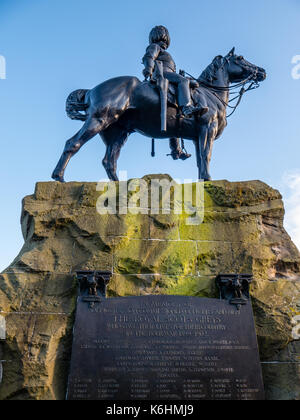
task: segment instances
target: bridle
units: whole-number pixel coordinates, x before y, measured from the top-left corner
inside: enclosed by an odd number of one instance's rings
[[[260,85],[257,79],[258,68],[256,67],[247,78],[236,84],[227,87],[225,86],[215,86],[210,84],[205,81],[194,78],[193,76],[186,72],[184,73],[196,81],[202,86],[206,88],[210,89],[211,93],[222,103],[225,108],[229,107],[233,110],[230,114],[225,117],[228,118],[233,115],[236,110],[240,104],[245,93],[249,92],[249,91],[257,89]],[[229,92],[229,96],[238,93],[232,91],[241,87],[240,91],[239,91],[238,95],[231,99],[227,103],[220,97],[216,91],[223,92]],[[233,106],[229,105],[229,104],[237,99],[237,103]],[[226,63],[230,64],[229,63],[229,59],[225,57]],[[250,84],[247,89],[246,86],[247,84]],[[220,68],[224,68],[224,65]]]

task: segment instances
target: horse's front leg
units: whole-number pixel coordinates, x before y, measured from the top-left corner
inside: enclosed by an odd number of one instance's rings
[[[204,170],[204,152],[203,154],[204,146],[207,141],[208,129],[208,125],[205,125],[200,127],[198,138],[194,140],[196,156],[197,161],[198,173],[198,180],[205,180],[204,175],[205,171]]]
[[[207,138],[203,148],[203,157],[204,165],[203,170],[204,168],[203,179],[204,179],[208,181],[211,180],[210,171],[210,164],[212,156],[213,147],[214,141],[217,135],[218,129],[218,125],[217,121],[214,121],[209,124],[207,132]]]
[[[199,180],[209,181],[211,180],[210,171],[210,165],[212,154],[213,143],[217,134],[217,122],[213,121],[212,123],[206,124],[201,127],[199,134],[198,140],[196,143],[197,163],[199,171]]]

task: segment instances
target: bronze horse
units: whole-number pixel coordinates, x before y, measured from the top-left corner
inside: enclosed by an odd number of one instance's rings
[[[194,141],[196,151],[199,180],[211,180],[209,168],[214,140],[220,137],[227,124],[226,109],[229,102],[230,85],[235,82],[238,86],[242,86],[251,81],[255,83],[265,80],[266,76],[265,70],[250,63],[241,56],[237,56],[233,50],[225,57],[217,56],[196,81],[201,85],[193,91],[194,102],[201,101],[204,96],[210,111],[203,116],[195,115],[190,118],[181,117],[175,104],[169,104],[167,112],[167,132],[161,132],[161,113],[159,92],[155,86],[149,82],[141,82],[138,78],[127,76],[111,79],[90,90],[79,90],[72,93],[67,102],[67,111],[70,118],[85,121],[84,125],[78,133],[67,142],[65,148],[52,177],[56,181],[64,182],[64,172],[71,158],[79,151],[82,146],[96,135],[100,134],[107,148],[103,163],[105,169],[110,180],[117,181],[117,162],[122,147],[126,142],[130,134],[138,132],[152,138],[169,138],[180,137]],[[84,114],[78,111],[86,111]]]

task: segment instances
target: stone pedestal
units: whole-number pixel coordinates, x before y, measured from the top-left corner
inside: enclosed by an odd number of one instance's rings
[[[25,198],[23,202],[22,227],[25,243],[17,258],[0,276],[0,314],[6,320],[6,341],[2,344],[3,378],[0,387],[0,400],[27,399],[64,400],[68,375],[77,286],[74,274],[78,270],[106,270],[114,272],[107,292],[110,297],[156,295],[163,294],[208,297],[217,297],[215,278],[220,273],[232,272],[253,274],[255,279],[251,289],[267,399],[300,399],[300,342],[292,336],[293,320],[300,312],[300,254],[283,227],[284,208],[280,193],[259,181],[232,183],[225,181],[205,182],[205,212],[203,224],[192,226],[186,224],[187,215],[132,215],[99,215],[95,207],[100,194],[95,183],[37,183],[34,195]],[[163,175],[144,177],[148,181]]]

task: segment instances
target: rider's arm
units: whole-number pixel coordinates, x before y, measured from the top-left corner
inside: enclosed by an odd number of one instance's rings
[[[161,49],[159,45],[157,44],[152,44],[147,48],[146,53],[143,58],[143,63],[145,67],[145,69],[151,76],[153,72],[155,65],[155,61],[158,57],[161,51]]]

